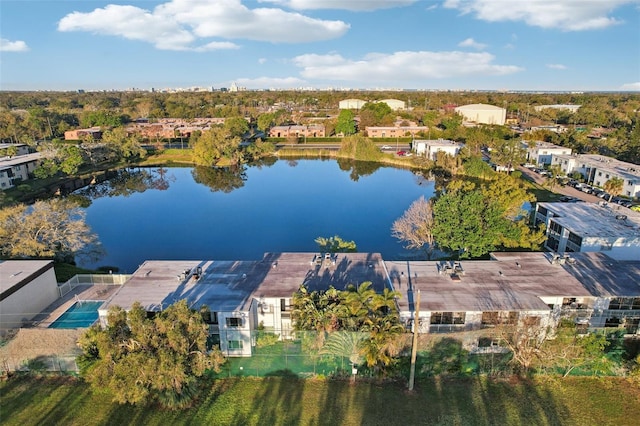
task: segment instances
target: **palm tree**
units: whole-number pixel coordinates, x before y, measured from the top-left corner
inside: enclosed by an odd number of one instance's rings
[[[368,337],[368,333],[356,332],[339,331],[337,332],[331,333],[320,353],[325,354],[343,357],[347,357],[353,367],[360,364],[364,361],[363,350],[363,343],[367,341]],[[352,381],[355,381],[355,373],[352,372]]]
[[[624,181],[620,178],[616,177],[612,177],[604,183],[604,189],[610,194],[609,201],[610,203],[614,196],[618,195],[622,192],[624,185]]]

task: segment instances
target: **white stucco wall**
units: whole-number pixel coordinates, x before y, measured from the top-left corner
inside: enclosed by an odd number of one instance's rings
[[[34,278],[21,288],[6,297],[4,300],[0,301],[0,330],[4,330],[21,327],[25,321],[29,321],[60,297],[53,267],[53,262],[50,267],[42,274]]]

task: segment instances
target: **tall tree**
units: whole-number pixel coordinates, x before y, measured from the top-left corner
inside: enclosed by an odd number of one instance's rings
[[[249,124],[245,118],[241,117],[231,117],[226,119],[225,120],[224,127],[228,133],[231,137],[235,137],[242,138],[249,130]]]
[[[190,141],[193,151],[193,158],[196,165],[203,166],[211,166],[215,165],[223,158],[231,160],[236,160],[234,153],[239,152],[239,148],[240,138],[236,136],[231,136],[227,130],[221,127],[214,127],[196,136]]]
[[[0,254],[6,257],[17,258],[31,258],[54,257],[61,260],[66,260],[70,257],[80,256],[84,255],[94,257],[100,254],[100,246],[96,235],[92,233],[85,221],[85,212],[74,203],[65,199],[52,199],[45,201],[37,201],[33,206],[19,205],[3,208],[0,212]]]
[[[197,380],[208,370],[219,372],[224,359],[219,349],[208,350],[206,346],[208,327],[204,322],[201,313],[190,309],[185,300],[180,300],[150,319],[140,304],[136,302],[128,313],[117,307],[111,308],[108,313],[106,329],[95,325],[80,338],[79,345],[84,350],[79,362],[83,365],[83,374],[92,386],[99,390],[108,390],[118,403],[142,404],[157,402],[168,408],[174,409],[188,407],[193,401],[198,393]]]
[[[346,109],[340,111],[336,124],[335,128],[335,132],[347,136],[355,134],[356,130],[353,111]]]
[[[517,165],[525,161],[526,156],[526,152],[522,147],[520,141],[516,139],[506,139],[496,138],[491,143],[490,159],[494,164],[505,167],[509,171]]]
[[[427,200],[422,196],[411,204],[401,217],[395,221],[392,226],[392,236],[404,242],[407,249],[411,249],[424,250],[427,258],[429,261],[435,247],[435,243],[433,234],[434,220],[431,200]]]
[[[611,201],[613,197],[619,195],[622,191],[624,187],[624,181],[620,178],[616,177],[612,177],[604,183],[604,189],[610,194],[609,201]]]

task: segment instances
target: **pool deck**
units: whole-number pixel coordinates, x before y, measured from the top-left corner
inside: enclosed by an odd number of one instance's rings
[[[47,328],[78,300],[105,301],[113,295],[121,286],[117,285],[83,284],[76,287],[64,296],[60,298],[50,305],[42,312],[33,319],[34,327]]]

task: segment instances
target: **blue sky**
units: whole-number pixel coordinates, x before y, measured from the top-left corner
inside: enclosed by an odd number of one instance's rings
[[[110,1],[88,0],[0,0],[0,90],[87,90],[141,88],[229,87],[233,83],[250,89],[335,88],[371,89],[380,88],[428,89],[590,91],[640,90],[640,0],[220,0]]]

